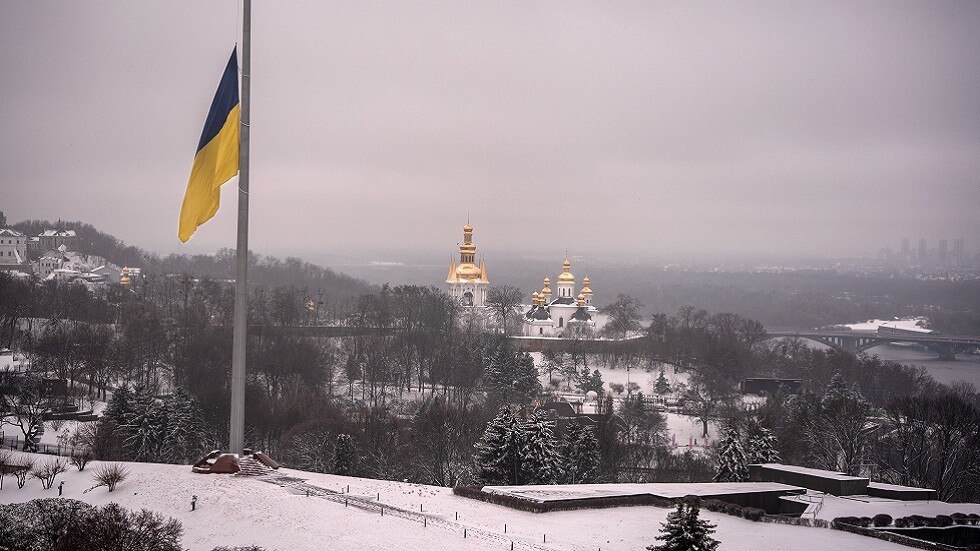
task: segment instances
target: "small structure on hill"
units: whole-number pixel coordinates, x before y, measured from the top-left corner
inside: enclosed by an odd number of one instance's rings
[[[245,476],[262,476],[278,469],[280,465],[263,452],[255,452],[246,448],[242,454],[224,453],[218,450],[212,451],[192,466],[193,472],[203,474],[237,474]]]

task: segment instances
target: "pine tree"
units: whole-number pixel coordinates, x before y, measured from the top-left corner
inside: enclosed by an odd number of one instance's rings
[[[138,387],[134,390],[131,402],[132,408],[124,417],[125,421],[122,427],[127,435],[124,443],[135,461],[146,462],[163,462],[162,451],[164,447],[168,413],[154,394],[142,387]]]
[[[164,402],[164,408],[167,413],[167,425],[164,439],[165,441],[164,457],[165,461],[181,463],[188,460],[201,453],[204,444],[205,430],[202,420],[202,414],[194,399],[178,387]]]
[[[526,484],[553,484],[560,473],[561,457],[553,429],[554,423],[548,420],[540,412],[534,412],[524,427],[524,445],[522,451],[521,473]]]
[[[665,373],[662,369],[659,374],[658,378],[655,384],[655,393],[659,395],[664,395],[670,393],[670,386],[665,376]]]
[[[127,416],[131,414],[133,410],[132,399],[134,396],[127,385],[122,385],[113,391],[113,394],[106,408],[102,418],[113,421],[117,426],[121,426],[125,425]]]
[[[563,460],[561,471],[558,481],[562,483],[573,484],[578,482],[578,465],[576,455],[581,437],[582,427],[576,422],[572,420],[567,426],[564,432],[561,448],[561,456]]]
[[[357,470],[358,459],[353,441],[350,435],[346,434],[338,434],[335,445],[334,452],[334,474],[348,476],[354,476]]]
[[[747,462],[751,464],[758,463],[775,463],[780,461],[780,457],[776,447],[776,438],[770,430],[763,427],[756,421],[752,420],[749,425],[746,448]]]
[[[497,416],[489,422],[479,442],[475,445],[476,451],[474,458],[477,468],[479,480],[484,484],[497,484],[512,485],[517,483],[519,470],[520,450],[522,446],[520,427],[510,406],[503,406],[498,412]]]
[[[748,472],[745,454],[742,447],[737,429],[733,426],[729,426],[726,430],[725,435],[720,445],[718,470],[714,480],[717,482],[739,482],[744,481],[747,477]]]
[[[677,503],[677,510],[668,514],[667,521],[662,524],[661,533],[656,539],[664,542],[664,544],[647,546],[648,551],[713,551],[718,548],[719,542],[710,536],[717,526],[699,518],[699,505],[695,502]]]
[[[598,441],[593,427],[589,426],[581,429],[574,456],[577,479],[575,483],[585,484],[594,483],[598,480],[598,469],[600,456]]]

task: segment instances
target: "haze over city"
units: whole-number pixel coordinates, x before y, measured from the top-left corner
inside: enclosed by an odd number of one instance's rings
[[[478,244],[489,254],[541,252],[558,259],[566,251],[631,259],[681,254],[870,256],[904,238],[965,239],[972,252],[978,241],[980,145],[980,42],[976,38],[980,9],[977,3],[826,3],[571,5],[522,3],[409,5],[293,2],[255,5],[253,26],[251,248],[260,252],[306,256],[362,254],[386,259],[392,252],[449,255],[467,218],[476,226]],[[100,228],[153,251],[204,252],[234,246],[234,184],[224,185],[224,209],[184,247],[176,239],[177,213],[215,79],[239,33],[234,1],[221,10],[196,2],[4,3],[0,10],[0,121],[0,185],[7,217],[97,221]]]

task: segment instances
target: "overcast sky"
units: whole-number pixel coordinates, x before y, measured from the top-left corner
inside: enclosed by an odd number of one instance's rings
[[[903,238],[966,238],[970,251],[980,249],[980,2],[641,2],[633,4],[553,2],[401,3],[256,1],[253,10],[251,246],[260,252],[327,253],[394,251],[452,252],[468,215],[482,251],[596,252],[639,257],[683,253],[870,254]],[[223,67],[239,34],[235,1],[0,2],[0,208],[14,221],[26,218],[79,219],[153,250],[207,251],[234,245],[235,194],[228,184],[221,211],[183,247],[176,238],[179,207],[204,119]]]

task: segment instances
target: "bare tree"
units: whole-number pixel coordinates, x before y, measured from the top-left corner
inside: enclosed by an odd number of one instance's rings
[[[0,396],[0,409],[8,411],[9,415],[0,418],[0,426],[7,424],[18,427],[24,437],[23,451],[34,451],[35,447],[34,439],[40,433],[43,426],[43,415],[46,409],[46,401],[43,395],[41,378],[33,376],[27,376],[15,392],[6,393]]]
[[[494,319],[500,325],[502,334],[508,334],[508,321],[516,317],[520,312],[520,308],[522,304],[524,295],[519,289],[511,286],[504,285],[502,286],[491,286],[488,290],[486,303]]]
[[[639,300],[627,294],[620,293],[614,302],[604,307],[599,312],[610,317],[603,330],[605,333],[622,338],[626,338],[630,332],[641,330],[641,324],[642,316],[640,312],[643,306]]]

